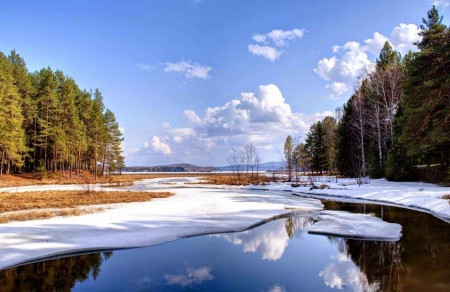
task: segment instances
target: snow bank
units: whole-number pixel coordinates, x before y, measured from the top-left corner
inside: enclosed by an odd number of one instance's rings
[[[326,211],[321,211],[318,217],[318,221],[311,226],[308,231],[310,233],[330,235],[340,236],[354,238],[362,238],[366,240],[377,240],[396,241],[400,239],[402,226],[394,223],[388,223],[379,218],[364,214],[356,214],[344,211],[338,211],[324,210]]]
[[[171,185],[175,181],[159,180],[157,181],[142,181],[135,185],[121,189],[158,190],[174,192],[174,196],[162,199],[155,199],[151,201],[119,205],[100,213],[69,217],[57,217],[48,219],[0,224],[0,269],[19,264],[28,261],[70,253],[92,250],[111,249],[146,246],[197,235],[244,230],[258,223],[273,217],[291,212],[286,206],[297,209],[320,210],[324,207],[319,200],[293,197],[289,192],[262,192],[245,190],[194,188],[180,187],[181,181]],[[80,186],[63,186],[63,189],[72,189]],[[50,189],[58,189],[52,185]]]
[[[286,191],[292,192],[296,194],[328,198],[349,198],[357,201],[385,203],[392,205],[405,207],[430,213],[443,220],[450,221],[450,205],[448,200],[442,199],[443,195],[450,194],[450,187],[441,187],[434,184],[415,182],[392,182],[381,179],[371,180],[371,183],[359,186],[356,184],[354,179],[343,179],[339,178],[337,182],[317,183],[314,185],[319,186],[325,184],[327,187],[323,189],[316,189],[310,190],[310,187],[293,187],[286,183],[275,183],[265,186],[251,186],[247,188],[252,189]]]

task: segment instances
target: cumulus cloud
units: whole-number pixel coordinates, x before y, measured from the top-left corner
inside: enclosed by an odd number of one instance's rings
[[[331,57],[319,60],[314,70],[323,80],[328,81],[326,88],[331,90],[330,98],[335,99],[342,95],[350,92],[359,77],[374,70],[374,64],[373,60],[377,58],[385,42],[389,41],[394,49],[403,54],[415,49],[414,43],[420,40],[420,29],[414,24],[406,24],[402,23],[393,29],[388,37],[376,31],[372,38],[366,39],[363,44],[355,41],[350,41],[341,46],[339,45],[334,45],[331,50],[335,55]]]
[[[181,62],[172,63],[170,62],[162,64],[164,65],[164,72],[175,72],[184,74],[186,77],[191,78],[207,79],[210,78],[209,72],[212,70],[212,67],[201,65],[197,63],[193,62],[179,61]]]
[[[287,46],[289,42],[296,39],[301,39],[304,35],[305,29],[297,29],[290,30],[286,30],[288,31],[277,29],[265,34],[254,34],[251,39],[256,43],[248,45],[248,49],[253,55],[261,56],[273,62],[279,58],[283,54],[282,48]]]
[[[167,274],[164,277],[168,285],[175,285],[184,287],[196,285],[200,284],[206,281],[214,280],[214,276],[211,273],[212,268],[204,266],[196,269],[192,268],[187,268],[184,274],[177,275],[173,275]]]
[[[190,110],[185,110],[184,112],[184,116],[192,123],[197,124],[201,122],[201,120],[200,118],[194,111]]]
[[[314,71],[316,73],[323,79],[330,82],[325,86],[332,91],[331,98],[334,98],[348,92],[358,77],[367,72],[370,72],[373,68],[373,64],[370,60],[365,48],[360,45],[362,44],[352,41],[354,42],[348,42],[338,49],[342,52],[339,56],[334,56],[330,58],[324,58],[319,61]],[[337,51],[335,47],[333,50]]]
[[[268,46],[265,46],[256,44],[252,44],[248,46],[248,50],[253,54],[259,56],[261,56],[273,62],[274,61],[276,60],[281,56],[282,52],[276,48]]]
[[[152,139],[152,145],[153,149],[155,152],[159,152],[165,155],[170,155],[173,153],[170,147],[167,143],[162,142],[160,138],[157,136],[153,136]],[[144,147],[148,147],[148,142],[144,143]]]
[[[305,30],[303,29],[294,29],[289,31],[279,30],[273,30],[270,32],[266,34],[255,34],[252,38],[255,42],[263,44],[271,44],[277,47],[281,47],[286,46],[289,40],[298,39],[296,38],[301,39],[304,35]]]
[[[162,159],[157,153],[162,153],[170,156],[171,162],[190,162],[205,165],[217,165],[224,164],[228,151],[233,148],[238,148],[252,141],[257,147],[264,161],[279,160],[277,149],[281,149],[287,134],[304,135],[308,131],[311,124],[333,113],[328,111],[312,114],[294,112],[278,87],[274,84],[260,85],[256,92],[242,92],[238,99],[232,99],[219,106],[209,107],[201,114],[191,110],[185,110],[184,114],[188,126],[173,128],[166,122],[161,128],[161,133],[154,137],[149,144],[153,147],[142,148],[139,152],[133,153],[134,157],[151,160],[153,164]]]

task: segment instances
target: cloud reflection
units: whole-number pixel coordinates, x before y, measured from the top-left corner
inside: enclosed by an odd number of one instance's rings
[[[319,274],[323,279],[326,286],[337,289],[349,288],[353,291],[380,291],[380,286],[379,282],[369,283],[368,279],[364,272],[357,266],[355,264],[345,250],[341,250],[343,245],[339,243],[339,250],[336,255],[332,256],[332,262],[322,270]]]
[[[204,266],[196,269],[192,268],[187,268],[184,274],[176,275],[165,274],[164,278],[166,281],[167,285],[176,285],[184,287],[188,286],[197,285],[202,283],[206,281],[214,280],[214,276],[211,273],[212,268]]]
[[[243,232],[229,234],[213,235],[213,237],[225,239],[227,241],[235,245],[241,245],[244,252],[252,253],[257,252],[261,254],[263,260],[269,260],[274,261],[278,260],[282,257],[290,239],[295,233],[299,234],[309,226],[311,219],[307,217],[290,217],[286,219],[273,221],[256,228]]]

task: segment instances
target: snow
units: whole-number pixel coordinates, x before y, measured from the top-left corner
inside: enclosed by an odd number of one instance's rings
[[[401,227],[397,224],[388,223],[372,216],[334,211],[321,211],[324,207],[318,199],[293,196],[292,193],[306,193],[312,196],[319,196],[383,202],[387,201],[399,205],[415,204],[423,210],[436,214],[444,215],[449,218],[448,202],[439,198],[445,193],[450,193],[449,188],[441,188],[431,184],[413,183],[392,183],[382,180],[372,180],[372,184],[359,187],[355,185],[343,185],[328,183],[331,189],[317,190],[310,190],[306,187],[293,188],[285,183],[246,187],[215,186],[193,184],[199,182],[198,178],[183,178],[178,177],[137,181],[134,185],[126,187],[104,187],[99,185],[89,187],[98,190],[170,191],[175,195],[167,198],[137,203],[106,205],[106,211],[99,213],[68,217],[56,217],[48,219],[0,224],[0,269],[39,259],[57,256],[63,254],[99,250],[147,246],[192,236],[246,230],[260,223],[295,210],[312,212],[315,219],[318,214],[320,220],[311,227],[310,232],[371,239],[395,240],[400,237]],[[246,239],[251,241],[242,247],[249,252],[259,250],[267,260],[275,259],[284,251],[285,238],[280,238],[274,250],[267,248],[269,243],[259,234],[250,232],[240,238],[233,238],[234,242]],[[83,190],[87,186],[73,185],[32,186],[0,189],[0,191],[16,192],[35,190]]]
[[[198,187],[179,187],[185,182],[193,182],[192,177],[181,181],[178,177],[176,182],[172,179],[146,180],[120,190],[152,190],[156,188],[161,191],[169,191],[175,193],[172,197],[137,203],[121,204],[100,213],[68,217],[56,217],[48,219],[0,224],[0,269],[39,259],[83,251],[113,249],[146,246],[197,235],[236,231],[241,231],[274,217],[293,211],[284,207],[308,210],[320,210],[324,207],[319,200],[295,197],[285,192],[268,192]],[[80,186],[62,186],[63,189],[78,189]],[[47,189],[59,189],[54,186],[47,186]],[[39,191],[46,188],[38,186]],[[33,189],[26,186],[27,190]],[[16,188],[20,191],[24,188]],[[104,188],[107,190],[115,188]]]
[[[416,210],[428,212],[445,221],[450,221],[450,205],[448,200],[442,199],[443,196],[450,194],[450,187],[442,187],[434,184],[415,182],[391,182],[384,179],[371,180],[369,184],[358,186],[353,179],[343,179],[339,178],[337,182],[315,183],[316,187],[325,184],[329,188],[310,190],[310,186],[304,187],[293,187],[287,183],[275,183],[265,186],[251,186],[247,188],[252,189],[286,191],[301,195],[307,195],[313,197],[335,199],[340,201],[351,199],[352,202],[372,202],[381,203],[409,208]]]
[[[308,231],[310,233],[340,236],[354,238],[363,238],[366,240],[375,240],[396,241],[400,239],[402,226],[395,223],[388,223],[379,218],[366,214],[356,214],[344,211],[338,211],[324,210],[326,211],[321,211],[318,217],[318,221],[311,226]]]

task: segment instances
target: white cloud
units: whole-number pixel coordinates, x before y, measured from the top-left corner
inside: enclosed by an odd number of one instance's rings
[[[287,46],[289,42],[296,39],[300,39],[304,36],[305,30],[303,29],[295,29],[286,31],[278,29],[265,34],[254,34],[251,39],[257,44],[249,44],[248,49],[253,55],[261,56],[273,62],[281,56],[283,52],[280,48]]]
[[[338,96],[343,94],[349,91],[348,85],[344,82],[333,82],[329,85],[327,85],[327,88],[331,89],[331,90],[335,95],[333,96]]]
[[[372,54],[377,57],[385,42],[389,41],[394,49],[405,55],[409,50],[416,50],[414,43],[421,40],[420,29],[417,25],[413,24],[406,24],[402,23],[393,29],[390,34],[390,37],[387,37],[382,34],[378,32],[375,32],[373,38],[365,40],[366,50]]]
[[[295,29],[288,31],[281,30],[277,29],[279,30],[273,30],[270,32],[266,34],[255,34],[252,38],[255,42],[263,44],[270,44],[277,47],[282,47],[287,45],[287,41],[295,39],[301,39],[304,35],[305,30],[303,29]]]
[[[184,274],[177,275],[173,275],[167,274],[164,277],[168,285],[176,285],[184,287],[189,286],[197,285],[202,283],[206,281],[214,280],[214,276],[211,273],[212,268],[204,266],[196,269],[191,268],[187,268]]]
[[[407,53],[410,50],[415,50],[416,48],[413,44],[421,40],[420,32],[420,28],[413,24],[407,24],[401,23],[399,26],[394,28],[392,32],[390,41],[395,49],[403,54]]]
[[[386,41],[390,40],[389,39],[383,35],[377,32],[375,32],[373,38],[371,39],[367,39],[364,41],[367,47],[367,50],[371,53],[377,55],[375,54],[379,54],[379,53],[383,47]]]
[[[188,138],[195,135],[195,133],[194,129],[190,128],[175,128],[177,129],[172,129],[170,130],[170,134],[174,142],[179,143]]]
[[[330,98],[335,99],[349,92],[353,85],[357,82],[358,78],[374,69],[374,64],[373,60],[377,58],[385,42],[389,41],[393,47],[393,49],[398,51],[403,54],[415,49],[414,42],[420,41],[419,28],[414,24],[406,24],[402,23],[394,28],[388,37],[378,32],[374,33],[373,37],[365,40],[363,45],[355,41],[349,41],[342,46],[336,45],[332,46],[332,51],[335,55],[331,57],[319,60],[314,70],[323,80],[328,81],[326,88],[331,90]]]
[[[323,79],[331,82],[325,86],[332,90],[331,98],[335,98],[348,92],[357,78],[363,74],[372,70],[373,64],[370,60],[365,48],[361,46],[359,42],[348,42],[338,49],[333,48],[334,51],[342,51],[342,54],[328,58],[324,58],[319,61],[314,71]]]
[[[154,164],[167,162],[166,158],[156,155],[155,151],[162,153],[171,154],[170,159],[171,163],[188,162],[204,165],[218,165],[225,164],[225,159],[229,150],[233,148],[238,148],[251,141],[257,146],[263,161],[279,160],[278,150],[282,148],[282,144],[288,134],[303,135],[308,131],[311,124],[333,113],[328,111],[314,114],[309,114],[294,112],[277,86],[273,84],[259,86],[257,92],[243,92],[238,99],[232,99],[219,106],[205,108],[204,114],[199,114],[192,110],[185,110],[184,115],[189,126],[173,128],[166,124],[160,129],[161,133],[150,143],[153,147],[142,148],[140,152],[134,154],[134,159],[140,157],[140,161],[147,160]],[[189,153],[184,152],[188,149]]]
[[[167,72],[174,72],[183,73],[186,77],[191,78],[207,79],[210,78],[209,72],[212,70],[212,67],[200,65],[200,64],[194,62],[194,63],[183,61],[179,61],[181,62],[174,63],[168,62],[170,63],[164,63],[164,71]]]
[[[201,120],[197,114],[194,111],[190,110],[185,110],[184,113],[185,117],[192,123],[197,124],[201,122]]]
[[[152,141],[152,146],[154,151],[163,153],[165,155],[170,155],[173,153],[170,147],[167,143],[162,142],[160,138],[157,136],[153,136]],[[148,146],[148,143],[147,144]]]
[[[281,56],[282,52],[274,47],[257,45],[258,44],[252,44],[248,46],[248,50],[253,54],[259,56],[261,56],[273,62],[274,61],[276,60]]]

